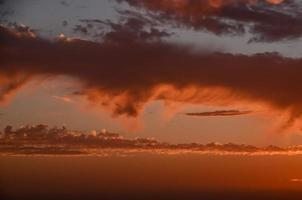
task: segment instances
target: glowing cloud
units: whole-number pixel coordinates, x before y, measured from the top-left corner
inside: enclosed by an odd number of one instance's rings
[[[67,42],[60,40],[54,41],[38,38],[33,38],[26,35],[20,37],[15,30],[0,27],[0,35],[2,39],[0,45],[0,52],[3,57],[0,62],[0,74],[5,77],[9,74],[14,74],[19,86],[27,81],[22,77],[49,76],[65,75],[76,78],[83,86],[73,94],[87,97],[92,102],[111,109],[114,115],[138,116],[149,101],[157,100],[209,105],[240,105],[245,104],[247,110],[253,110],[254,105],[266,105],[268,108],[278,110],[289,116],[287,123],[290,127],[301,117],[302,103],[300,76],[302,59],[285,58],[275,53],[268,53],[252,55],[236,55],[221,53],[209,53],[204,50],[199,53],[193,52],[190,46],[177,45],[158,40],[152,41],[148,40],[136,39],[139,35],[128,35],[129,39],[118,40],[120,34],[124,34],[125,29],[120,28],[109,33],[116,35],[100,43],[77,39]],[[2,96],[8,92],[2,92]]]

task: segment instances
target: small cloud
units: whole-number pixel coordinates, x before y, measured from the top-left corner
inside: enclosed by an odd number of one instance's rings
[[[252,111],[247,111],[231,110],[219,110],[217,111],[204,112],[192,113],[186,113],[186,115],[191,116],[199,116],[203,117],[212,116],[233,116],[244,115],[252,113]]]
[[[84,26],[80,25],[75,25],[74,29],[73,27],[74,32],[79,33],[86,35],[88,34],[88,28]]]
[[[297,178],[290,179],[290,182],[302,182],[302,181],[301,177],[300,179],[298,178]]]
[[[62,23],[63,28],[64,27],[68,26],[68,21],[67,20],[63,20]]]
[[[55,96],[51,96],[56,99],[67,103],[71,103],[72,101],[72,99],[66,96],[59,96],[53,95]]]
[[[73,1],[74,0],[69,1],[65,0],[63,0],[59,3],[62,5],[68,7],[71,5],[72,5]]]

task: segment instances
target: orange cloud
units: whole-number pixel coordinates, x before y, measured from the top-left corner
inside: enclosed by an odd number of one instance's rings
[[[68,103],[71,103],[72,101],[72,99],[66,96],[55,96],[57,95],[53,96],[53,98],[54,98],[61,101]]]
[[[1,73],[1,69],[0,71],[0,103],[4,103],[8,102],[11,96],[27,82],[30,78],[30,76],[25,74],[13,73]]]
[[[98,105],[110,108],[114,115],[136,116],[140,114],[146,104],[151,101],[156,100],[186,103],[212,105],[246,105],[246,110],[253,110],[254,105],[265,105],[272,109],[278,110],[290,116],[287,122],[291,125],[301,118],[302,102],[300,78],[302,59],[285,58],[277,54],[269,53],[250,55],[236,55],[221,53],[193,52],[190,46],[186,46],[168,43],[160,40],[150,41],[128,39],[122,40],[115,40],[119,34],[124,34],[124,29],[114,30],[115,37],[111,38],[100,43],[77,39],[66,42],[61,40],[49,41],[45,39],[19,35],[4,27],[0,27],[0,52],[3,57],[0,62],[0,74],[10,80],[8,74],[15,74],[19,77],[52,76],[63,75],[77,78],[83,86],[73,93],[77,95],[82,95]],[[27,79],[18,83],[17,86],[22,85]],[[2,91],[2,96],[7,93]]]
[[[285,1],[283,0],[266,0],[268,3],[277,4],[283,3]]]
[[[46,125],[39,124],[41,125],[29,126],[24,126],[15,130],[10,126],[6,127],[2,135],[0,131],[0,155],[88,155],[110,155],[115,153],[128,154],[140,152],[171,155],[188,153],[201,154],[228,155],[244,155],[248,156],[259,155],[302,155],[302,147],[298,146],[280,147],[276,146],[258,147],[250,145],[229,143],[225,144],[216,143],[202,144],[197,143],[183,144],[172,144],[160,142],[152,138],[125,138],[116,133],[111,133],[107,131],[93,131],[89,132],[77,131],[73,131],[69,130],[65,127],[59,128],[55,127],[51,128]]]

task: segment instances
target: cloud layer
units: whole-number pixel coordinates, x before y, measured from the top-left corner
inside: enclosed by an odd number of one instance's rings
[[[69,130],[64,127],[60,128],[55,127],[51,128],[46,125],[39,125],[22,127],[15,130],[11,126],[7,126],[2,134],[0,131],[0,155],[85,155],[89,154],[100,155],[105,155],[120,154],[125,155],[133,153],[147,152],[148,153],[171,154],[196,153],[203,154],[211,154],[224,155],[228,154],[237,155],[293,155],[302,154],[302,146],[294,146],[283,148],[275,146],[257,147],[249,145],[228,143],[229,144],[210,143],[205,145],[197,143],[183,144],[172,144],[160,142],[152,138],[124,138],[118,134],[105,131],[89,131],[91,132],[75,131]]]
[[[196,30],[205,30],[220,35],[224,34],[239,35],[247,32],[247,31],[253,34],[251,41],[268,41],[268,42],[299,38],[302,36],[302,21],[301,2],[297,0],[228,0],[224,1],[218,0],[194,1],[190,0],[173,1],[161,0],[157,1],[139,0],[117,0],[117,2],[126,2],[133,7],[144,10],[147,12],[152,13],[153,18],[160,19],[163,24],[173,24],[178,27],[183,27],[192,28]]]
[[[28,80],[36,76],[50,76],[65,75],[78,79],[82,84],[82,88],[74,92],[75,95],[84,95],[91,101],[111,109],[115,115],[137,116],[148,102],[154,100],[172,101],[182,103],[222,105],[233,105],[244,102],[246,106],[258,103],[263,103],[271,107],[291,114],[288,122],[292,123],[301,116],[302,102],[300,75],[302,71],[301,65],[302,59],[285,58],[275,53],[269,53],[250,55],[235,55],[223,53],[211,53],[204,50],[195,51],[189,46],[168,43],[160,39],[152,40],[146,40],[136,39],[137,35],[129,34],[129,39],[118,40],[119,36],[124,36],[125,30],[122,28],[111,30],[108,34],[115,37],[106,38],[101,42],[94,42],[78,39],[72,39],[62,36],[52,41],[40,38],[28,29],[10,29],[0,26],[0,52],[2,56],[0,63],[1,99],[5,98]],[[137,29],[137,32],[144,31],[142,27]]]

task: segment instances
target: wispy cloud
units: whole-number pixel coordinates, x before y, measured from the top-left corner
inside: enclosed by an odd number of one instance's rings
[[[53,98],[67,103],[71,103],[72,101],[72,99],[70,97],[66,96],[59,96],[56,95],[52,96]]]
[[[252,113],[252,111],[247,111],[231,110],[217,110],[219,111],[202,112],[194,112],[186,113],[186,115],[191,116],[199,116],[203,117],[212,116],[231,116],[246,115]]]
[[[294,178],[289,180],[292,182],[302,182],[302,179],[296,178]]]

